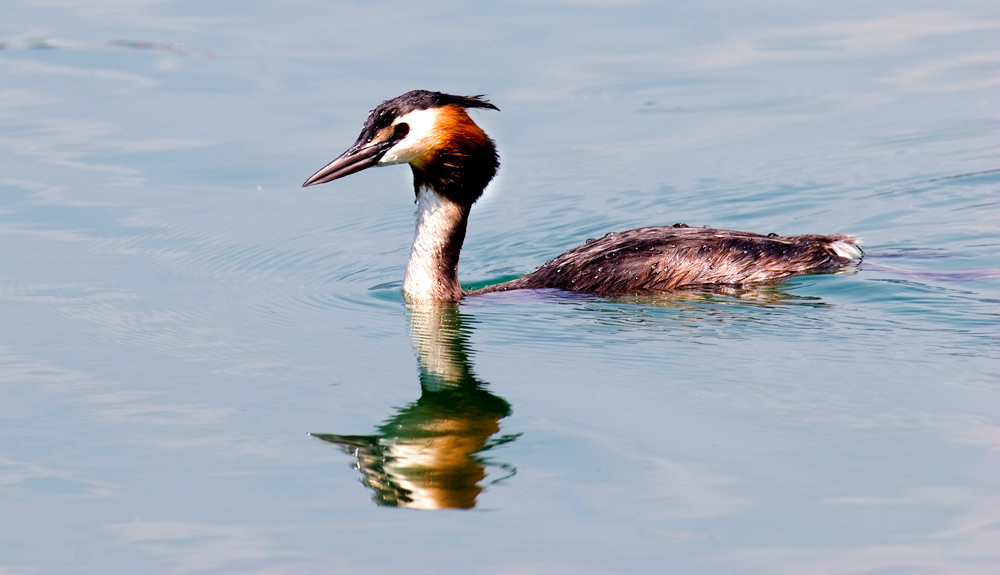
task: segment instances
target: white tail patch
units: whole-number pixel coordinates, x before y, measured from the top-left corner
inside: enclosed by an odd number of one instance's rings
[[[859,262],[862,258],[864,253],[857,241],[852,238],[847,240],[843,239],[834,241],[829,245],[836,255],[842,258],[848,259],[854,262]]]

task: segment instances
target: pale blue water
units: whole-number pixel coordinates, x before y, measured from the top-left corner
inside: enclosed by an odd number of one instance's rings
[[[370,4],[337,7],[327,3],[15,2],[0,21],[0,517],[0,573],[994,573],[1000,559],[1000,12],[992,1],[910,5],[742,3],[680,6],[621,2]],[[859,273],[801,278],[739,298],[695,295],[654,301],[613,301],[554,293],[510,294],[468,300],[457,310],[407,310],[398,291],[413,229],[409,169],[387,167],[303,191],[300,182],[354,141],[369,108],[413,87],[489,96],[503,111],[473,114],[501,148],[502,170],[474,211],[460,273],[467,284],[525,272],[561,251],[613,229],[679,222],[779,233],[844,232],[863,237],[869,256]],[[414,512],[393,506],[456,508]]]

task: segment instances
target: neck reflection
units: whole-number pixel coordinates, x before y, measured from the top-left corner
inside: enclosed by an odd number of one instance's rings
[[[486,480],[487,461],[481,454],[488,449],[516,439],[517,435],[497,435],[500,429],[499,421],[511,413],[510,405],[503,399],[489,392],[472,371],[471,353],[468,344],[470,329],[455,303],[448,302],[409,304],[411,337],[419,362],[421,393],[419,399],[397,411],[371,435],[311,434],[324,441],[335,444],[356,457],[363,483],[372,489],[375,502],[381,505],[424,509],[473,508]],[[514,467],[489,463],[503,470],[504,478],[514,472]]]

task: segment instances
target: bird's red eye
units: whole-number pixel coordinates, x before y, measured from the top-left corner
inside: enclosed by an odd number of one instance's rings
[[[394,130],[394,138],[402,138],[406,136],[409,132],[409,128],[408,124],[404,123],[400,123],[395,125]]]

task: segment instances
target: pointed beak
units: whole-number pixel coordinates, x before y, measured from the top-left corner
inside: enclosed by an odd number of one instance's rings
[[[329,182],[360,171],[376,165],[386,151],[387,146],[379,145],[370,145],[365,147],[354,146],[320,169],[303,183],[302,187]]]

